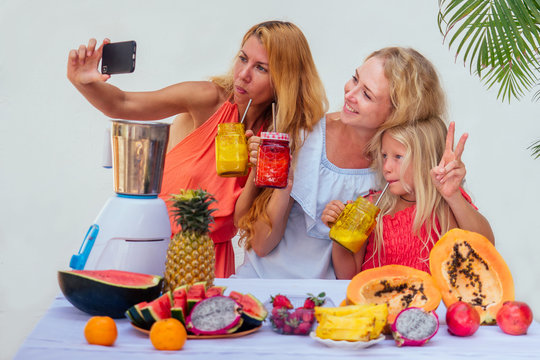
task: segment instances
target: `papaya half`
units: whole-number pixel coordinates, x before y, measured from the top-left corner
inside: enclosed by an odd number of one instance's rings
[[[482,324],[495,324],[497,312],[505,301],[514,299],[514,283],[509,269],[504,260],[487,238],[477,233],[460,229],[452,229],[442,236],[432,249],[430,253],[430,270],[433,278],[441,293],[443,301],[447,308],[457,301],[463,301],[472,304],[479,314]]]
[[[432,311],[436,309],[441,301],[441,295],[431,276],[426,272],[406,266],[400,265],[386,265],[381,267],[366,270],[359,273],[351,280],[347,288],[347,294],[346,303],[355,305],[362,304],[379,304],[386,303],[388,306],[388,324],[392,324],[399,313],[404,309],[408,307],[420,307],[427,311]]]

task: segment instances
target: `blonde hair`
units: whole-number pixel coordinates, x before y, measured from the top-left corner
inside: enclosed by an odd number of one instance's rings
[[[267,21],[254,26],[243,36],[242,45],[252,36],[256,36],[262,43],[268,55],[269,70],[277,104],[276,129],[273,128],[272,121],[269,121],[269,130],[289,133],[291,153],[293,159],[303,142],[303,132],[310,132],[329,108],[324,87],[314,63],[308,43],[301,30],[295,25],[289,22],[279,21]],[[241,241],[245,244],[246,248],[250,248],[249,241],[253,233],[253,222],[260,217],[271,225],[265,209],[272,193],[273,189],[264,189],[255,200],[249,211],[239,222]],[[211,78],[214,82],[226,90],[232,92],[232,73],[225,76]],[[271,117],[271,107],[266,116]]]
[[[450,208],[435,187],[430,176],[430,170],[439,164],[445,149],[447,127],[440,117],[431,117],[389,128],[378,132],[373,139],[377,146],[373,153],[374,159],[372,166],[376,173],[380,184],[386,183],[383,174],[383,158],[381,153],[382,139],[385,134],[391,137],[400,143],[407,149],[401,167],[401,179],[410,165],[412,170],[416,202],[416,206],[412,229],[413,233],[424,241],[423,245],[427,249],[437,241],[440,236],[450,229]],[[394,209],[399,197],[387,191],[379,203],[380,210],[375,231],[375,247],[374,255],[377,255],[380,265],[380,255],[383,250],[383,225],[382,216],[389,214]],[[409,184],[402,184],[407,191],[412,192]],[[426,238],[422,239],[422,232],[426,233]],[[424,262],[428,259],[420,259]]]
[[[444,92],[441,86],[437,72],[431,62],[414,49],[398,47],[387,47],[371,53],[365,60],[376,57],[382,59],[384,63],[384,73],[389,82],[390,99],[393,109],[391,114],[381,127],[381,129],[403,124],[419,119],[425,119],[436,116],[446,119],[446,101]]]
[[[301,30],[293,23],[281,21],[268,21],[255,25],[249,29],[244,36],[241,45],[242,47],[250,37],[255,36],[259,39],[267,52],[269,64],[269,71],[274,91],[277,108],[277,129],[273,129],[272,121],[269,121],[268,130],[288,133],[291,140],[291,151],[293,155],[302,144],[302,130],[311,131],[327,110],[328,103],[324,87],[314,63],[308,43]],[[227,94],[232,94],[233,88],[232,69],[227,75],[212,77],[212,81],[224,89]],[[268,119],[271,115],[270,105],[267,111]]]

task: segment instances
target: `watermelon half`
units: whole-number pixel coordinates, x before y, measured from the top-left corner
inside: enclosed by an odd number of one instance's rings
[[[150,302],[160,295],[163,280],[161,276],[144,274],[115,270],[72,270],[70,271],[58,271],[58,281],[63,294],[70,303],[78,309],[91,315],[109,316],[113,318],[123,318],[126,311],[134,305],[145,301]]]

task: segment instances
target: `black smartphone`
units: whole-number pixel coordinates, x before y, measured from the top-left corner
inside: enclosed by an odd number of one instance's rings
[[[101,72],[104,74],[112,74],[131,73],[135,70],[136,52],[136,41],[126,41],[124,42],[120,42],[105,44],[103,48],[101,67]]]

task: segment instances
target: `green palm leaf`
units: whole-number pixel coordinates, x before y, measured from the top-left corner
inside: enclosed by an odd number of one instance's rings
[[[540,158],[540,140],[537,141],[529,146],[529,147],[527,148],[532,150],[532,156],[536,159]]]
[[[499,86],[498,98],[510,101],[512,97],[519,99],[535,85],[540,76],[538,54],[540,47],[540,0],[439,0],[438,26],[448,44],[449,48],[457,44],[456,53],[456,58],[462,53],[464,63],[469,63],[470,71],[480,77],[488,87]],[[540,98],[538,94],[534,96]]]

